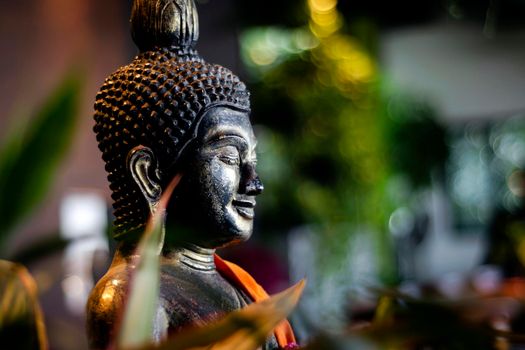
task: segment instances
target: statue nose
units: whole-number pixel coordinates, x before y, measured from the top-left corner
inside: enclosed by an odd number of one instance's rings
[[[264,186],[262,182],[258,176],[256,176],[256,178],[251,181],[247,184],[246,189],[245,191],[247,195],[251,195],[254,196],[258,195],[262,193],[264,189]]]
[[[241,185],[238,191],[243,194],[254,196],[261,194],[264,190],[264,186],[258,175],[255,170],[255,166],[251,164],[244,166],[243,175],[241,179]]]

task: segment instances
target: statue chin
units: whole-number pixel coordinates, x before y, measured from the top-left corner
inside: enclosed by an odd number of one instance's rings
[[[216,217],[207,217],[207,221],[202,219],[207,216],[195,217],[198,215],[185,215],[184,220],[180,220],[181,213],[171,213],[168,209],[167,232],[165,245],[171,248],[188,243],[196,245],[205,248],[215,249],[238,244],[246,241],[251,237],[253,229],[253,219],[248,219],[244,218],[233,208],[226,208],[226,214],[216,213]],[[170,213],[175,219],[170,219]]]
[[[192,201],[184,201],[185,196],[179,197],[178,195],[173,205],[168,206],[167,217],[167,234],[165,244],[173,247],[183,243],[191,243],[206,248],[221,248],[226,246],[233,245],[246,241],[251,237],[253,229],[254,213],[254,208],[243,207],[242,205],[249,206],[250,204],[234,200],[223,204],[216,199],[215,201],[200,200],[194,196]],[[207,197],[214,196],[213,187],[203,190]]]

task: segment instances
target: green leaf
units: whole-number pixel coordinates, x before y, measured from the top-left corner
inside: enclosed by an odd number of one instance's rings
[[[0,151],[0,214],[0,246],[11,230],[42,201],[53,179],[58,166],[69,147],[78,115],[78,109],[81,90],[81,80],[75,75],[69,75],[51,95],[45,104],[37,114],[30,122],[20,125],[8,135]]]
[[[125,348],[136,347],[151,342],[154,328],[154,322],[157,308],[159,292],[160,269],[160,253],[163,245],[165,229],[163,225],[166,207],[173,190],[179,183],[182,176],[178,175],[174,179],[163,195],[157,208],[155,214],[151,217],[147,227],[137,249],[136,259],[138,259],[132,278],[129,297],[126,304],[123,321],[120,330],[118,340],[118,348]]]

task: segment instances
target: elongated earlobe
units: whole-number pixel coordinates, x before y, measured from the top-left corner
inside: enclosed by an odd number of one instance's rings
[[[143,146],[138,146],[129,152],[127,160],[127,166],[132,175],[134,180],[140,189],[146,200],[148,201],[151,213],[154,213],[162,195],[162,191],[157,174],[158,172],[158,164],[153,152],[150,148]]]

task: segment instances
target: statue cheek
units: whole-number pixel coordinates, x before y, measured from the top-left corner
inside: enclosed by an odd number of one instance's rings
[[[220,202],[224,204],[228,204],[237,192],[240,177],[238,167],[227,165],[219,160],[214,160],[207,164],[208,170],[208,175],[204,179],[205,183],[207,183],[208,193],[212,195],[220,198]]]

